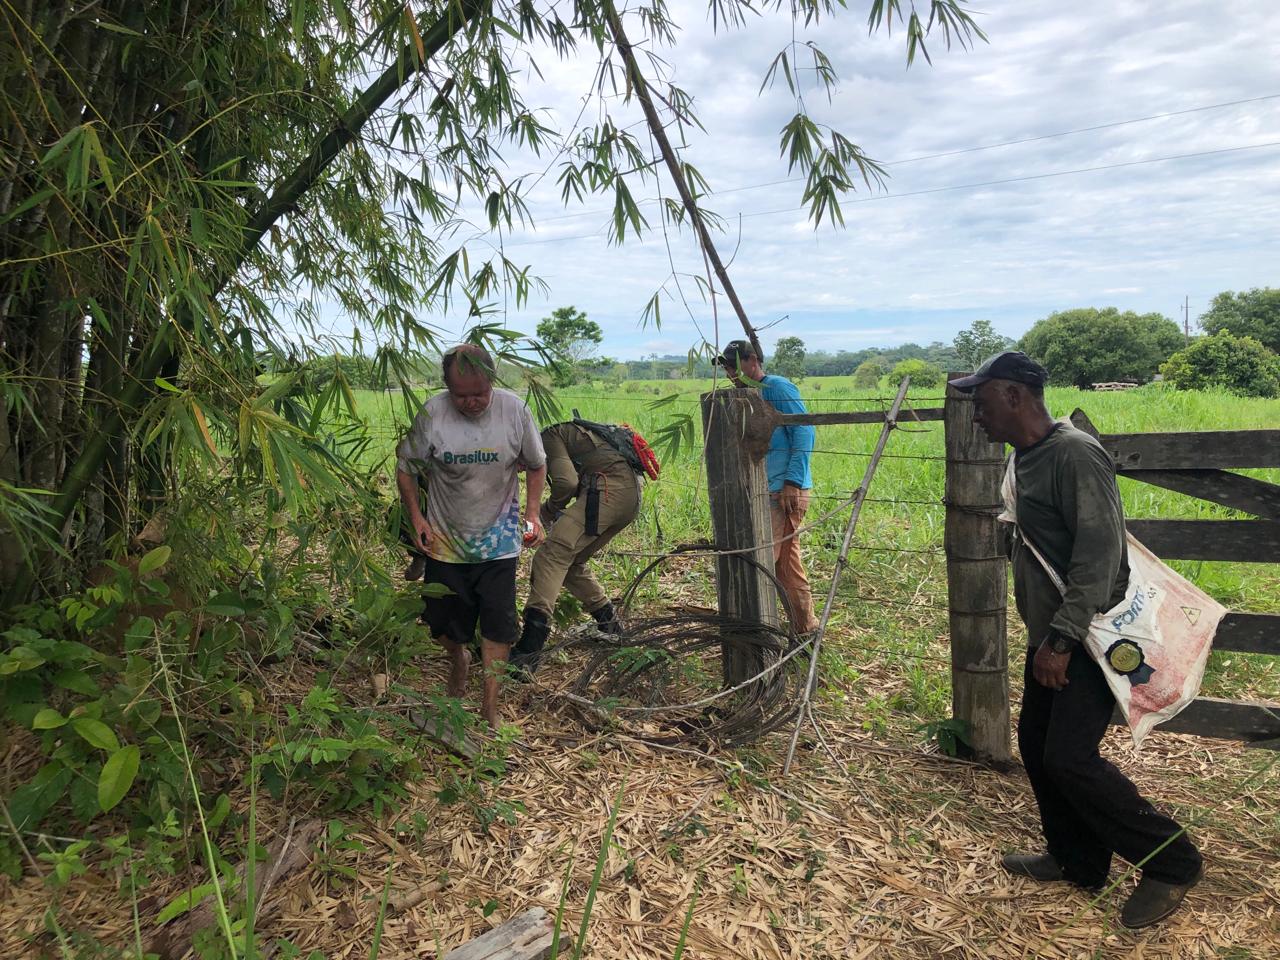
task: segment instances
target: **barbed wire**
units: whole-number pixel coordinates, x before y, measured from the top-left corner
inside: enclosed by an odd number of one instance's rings
[[[613,403],[627,403],[651,405],[658,403],[665,405],[673,403],[701,404],[701,396],[683,395],[660,397],[659,401],[650,400],[646,397],[635,396],[632,392],[624,392],[624,396],[611,396],[556,394],[556,400],[594,401]],[[810,403],[854,403],[887,405],[893,402],[893,397],[820,397],[806,396],[801,399],[806,405]],[[936,397],[912,397],[907,401],[909,405],[916,405],[927,402],[942,402],[958,398]],[[909,412],[912,406],[906,406],[905,410]]]

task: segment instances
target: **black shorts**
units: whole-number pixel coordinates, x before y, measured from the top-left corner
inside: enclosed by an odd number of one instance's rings
[[[481,637],[497,643],[514,644],[518,638],[516,607],[516,577],[518,557],[471,563],[450,563],[427,557],[424,578],[424,585],[441,584],[452,592],[442,596],[426,596],[422,618],[434,636],[461,644],[473,643],[478,624]]]

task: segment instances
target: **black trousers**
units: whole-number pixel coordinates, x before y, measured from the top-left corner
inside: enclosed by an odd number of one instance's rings
[[[1048,852],[1056,858],[1069,880],[1088,887],[1105,883],[1113,853],[1142,869],[1150,878],[1173,884],[1188,883],[1199,872],[1202,860],[1198,850],[1174,820],[1156,811],[1120,770],[1101,756],[1098,749],[1114,709],[1114,700],[1101,669],[1082,648],[1070,655],[1067,687],[1059,692],[1038,684],[1032,673],[1033,650],[1027,653],[1022,708],[1018,723],[1019,749],[1038,804]]]

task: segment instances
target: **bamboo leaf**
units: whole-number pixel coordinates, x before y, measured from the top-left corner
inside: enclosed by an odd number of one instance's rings
[[[404,16],[409,28],[414,44],[419,65],[425,63],[426,59],[425,47],[415,18],[412,13],[410,6],[406,4],[404,12]]]
[[[56,192],[56,188],[48,187],[29,196],[21,203],[0,218],[0,226],[18,217],[35,207],[51,198]]]
[[[198,885],[182,892],[172,899],[157,915],[155,921],[157,925],[162,925],[190,911],[214,893],[216,889],[216,884],[211,882]]]
[[[215,458],[220,460],[221,458],[209,430],[205,416],[199,404],[192,400],[191,403],[191,412],[202,437],[209,451]]]
[[[115,182],[108,159],[103,150],[100,139],[94,126],[86,124],[85,135],[86,151],[91,154],[96,164],[110,195],[115,193]]]
[[[69,130],[52,145],[40,161],[41,166],[48,166],[58,157],[76,140],[83,135],[83,125],[77,125]]]
[[[134,37],[143,38],[144,34],[122,25],[99,19],[95,21],[94,25],[98,28],[125,35]]]

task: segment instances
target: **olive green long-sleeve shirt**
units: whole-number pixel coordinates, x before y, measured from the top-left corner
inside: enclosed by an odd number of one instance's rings
[[[1094,615],[1115,605],[1124,596],[1129,576],[1123,511],[1111,458],[1094,438],[1068,424],[1060,424],[1040,442],[1015,454],[1018,526],[1067,584],[1064,598],[1029,550],[1019,544],[1014,555],[1015,598],[1034,648],[1051,630],[1078,641],[1084,638]]]

